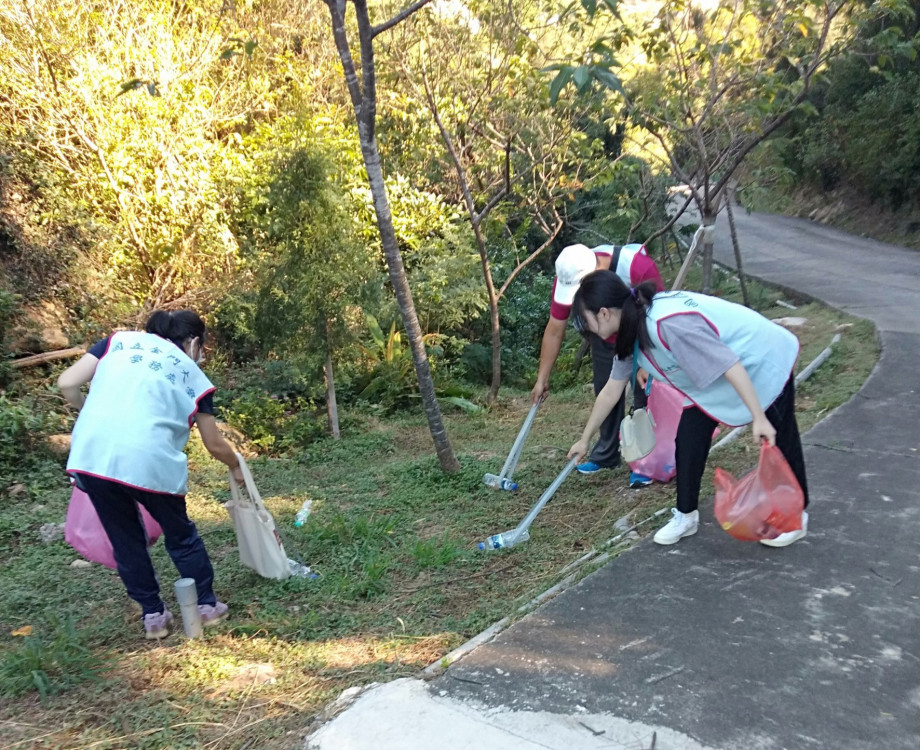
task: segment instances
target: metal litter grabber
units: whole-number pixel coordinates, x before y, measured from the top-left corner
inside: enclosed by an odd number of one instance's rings
[[[510,548],[527,541],[529,537],[529,527],[546,504],[552,497],[577,464],[577,457],[572,459],[553,481],[550,485],[516,528],[491,536],[485,541],[478,544],[479,550]]]
[[[540,404],[538,403],[532,406],[501,470],[499,476],[487,472],[483,477],[483,482],[488,486],[494,489],[511,490],[517,490],[517,484],[512,481],[512,477]]]

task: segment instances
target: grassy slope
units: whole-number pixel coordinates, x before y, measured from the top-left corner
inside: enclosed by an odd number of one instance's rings
[[[20,687],[20,696],[0,701],[0,732],[6,747],[53,748],[297,747],[314,714],[343,688],[413,673],[556,582],[562,567],[612,536],[615,520],[629,513],[640,519],[673,501],[671,484],[634,492],[625,487],[626,469],[568,480],[536,521],[530,542],[506,553],[476,553],[475,542],[515,525],[565,463],[565,452],[580,432],[593,400],[585,386],[552,395],[539,414],[516,475],[523,489],[514,494],[492,492],[481,483],[482,474],[500,467],[528,408],[526,392],[503,391],[500,403],[480,414],[447,413],[447,428],[464,469],[454,477],[440,474],[422,415],[381,421],[351,410],[341,442],[322,441],[296,458],[251,460],[256,480],[291,550],[321,574],[317,580],[264,581],[239,565],[232,526],[219,502],[228,499],[224,472],[193,442],[189,504],[215,563],[218,595],[230,604],[232,619],[202,640],[189,641],[174,635],[159,645],[146,643],[116,574],[101,567],[70,569],[76,554],[62,542],[39,544],[39,525],[64,519],[68,492],[63,482],[28,500],[0,498],[0,656],[0,690]],[[761,288],[755,295],[769,317],[802,316],[810,322],[797,332],[802,342],[801,368],[822,350],[842,324],[843,339],[833,356],[800,391],[798,410],[803,430],[854,393],[875,363],[877,346],[872,326],[813,304],[794,312],[772,305],[778,295]],[[755,446],[741,439],[711,462],[741,474],[755,462]],[[44,670],[53,685],[75,684],[43,701],[29,686],[33,669]],[[160,542],[151,552],[168,593],[176,574]],[[292,517],[305,498],[314,500],[311,521],[301,529],[292,528]],[[100,683],[87,680],[79,672],[102,658],[112,660]],[[34,626],[33,654],[10,632],[24,625]],[[70,637],[54,615],[69,615],[78,628]]]

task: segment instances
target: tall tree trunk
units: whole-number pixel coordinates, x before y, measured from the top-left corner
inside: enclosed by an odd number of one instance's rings
[[[346,0],[325,0],[331,14],[334,38],[355,112],[361,149],[367,173],[389,276],[400,310],[412,353],[421,395],[430,430],[442,470],[446,472],[458,471],[460,467],[444,427],[420,326],[393,225],[375,133],[376,109],[376,86],[373,41],[374,36],[399,22],[424,5],[427,0],[420,0],[388,21],[374,28],[370,23],[366,0],[351,0],[357,16],[362,80],[358,79],[345,24]]]
[[[392,221],[376,140],[372,134],[366,134],[364,125],[359,125],[362,151],[367,172],[390,279],[401,313],[404,327],[409,339],[423,403],[430,429],[442,470],[446,472],[458,471],[460,467],[443,424],[442,416],[435,392],[430,366],[424,346],[423,337]]]
[[[476,234],[484,277],[488,293],[491,325],[492,347],[492,378],[490,388],[487,397],[487,402],[492,403],[496,400],[501,382],[501,335],[498,305],[498,296],[493,282],[487,249],[479,226],[475,225]]]
[[[329,342],[329,326],[327,320],[326,324],[327,340],[327,358],[324,367],[324,374],[326,389],[326,395],[327,411],[330,429],[333,439],[337,440],[340,439],[340,433],[333,365],[332,348]]]
[[[713,209],[712,205],[707,203],[704,207],[702,212],[703,224],[705,228],[701,239],[703,244],[702,269],[702,292],[706,294],[711,293],[712,279],[713,255],[713,248],[714,244],[713,239],[717,211]]]
[[[334,378],[333,363],[331,352],[327,354],[327,359],[324,368],[324,372],[326,384],[327,406],[327,413],[332,437],[336,440],[340,439],[340,431]]]
[[[742,259],[731,205],[732,197],[726,194],[726,202],[725,202],[731,237],[736,264],[737,271],[741,288],[743,301],[745,306],[751,307],[742,263]]]

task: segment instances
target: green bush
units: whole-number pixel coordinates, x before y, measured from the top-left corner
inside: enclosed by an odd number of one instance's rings
[[[275,454],[302,448],[325,435],[324,417],[318,416],[315,404],[310,400],[298,396],[284,397],[257,390],[248,390],[230,399],[226,406],[221,407],[221,416],[229,424],[243,433],[254,445],[267,452]]]
[[[917,195],[920,185],[920,117],[916,105],[920,90],[920,76],[912,74],[899,76],[862,96],[857,107],[842,119],[841,125],[846,134],[843,144],[847,167],[852,180],[861,185],[870,197],[888,202],[895,208]]]
[[[588,189],[577,193],[569,212],[570,223],[568,233],[559,240],[566,245],[579,241],[589,246],[607,243],[616,244],[639,241],[666,222],[665,210],[666,188],[669,179],[666,174],[654,175],[647,161],[631,156],[623,156],[610,164],[606,173],[596,177]],[[586,238],[583,228],[589,229],[590,233]]]
[[[7,338],[12,327],[16,312],[18,308],[16,295],[0,287],[0,386],[6,383],[10,376],[8,361],[9,356],[9,348]]]
[[[0,481],[12,477],[17,468],[21,468],[23,464],[32,455],[36,445],[36,438],[45,430],[45,418],[33,398],[16,399],[10,394],[0,391]]]

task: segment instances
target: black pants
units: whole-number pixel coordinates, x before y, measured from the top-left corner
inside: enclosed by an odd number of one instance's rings
[[[146,530],[141,520],[137,504],[142,504],[162,528],[166,548],[181,576],[195,579],[199,604],[215,605],[216,598],[212,588],[213,569],[202,540],[198,534],[195,524],[187,517],[185,497],[181,496],[144,491],[106,479],[80,474],[77,483],[89,496],[112,545],[118,572],[130,597],[142,605],[143,615],[162,612],[165,606],[160,596],[160,589],[148,550]]]
[[[615,468],[621,464],[619,430],[624,417],[626,400],[625,392],[600,427],[599,438],[589,454],[589,461],[605,468]],[[593,388],[596,397],[609,381],[615,352],[613,345],[592,334],[590,338],[593,373]],[[634,400],[636,406],[640,408],[646,406],[647,398],[644,390],[637,387]]]
[[[718,423],[694,405],[683,411],[678,427],[676,439],[677,495],[677,509],[684,514],[697,510],[702,477],[705,469],[713,433]],[[803,452],[795,414],[795,392],[794,379],[791,375],[782,392],[764,412],[776,431],[776,444],[789,464],[804,493],[806,508],[809,501]]]
[[[604,468],[615,468],[621,463],[620,450],[619,430],[625,411],[625,393],[599,428],[599,438],[590,452],[588,460]],[[591,335],[591,352],[593,372],[593,388],[596,397],[609,380],[614,356],[614,347],[597,336]]]

